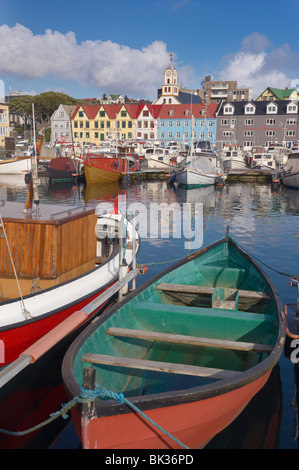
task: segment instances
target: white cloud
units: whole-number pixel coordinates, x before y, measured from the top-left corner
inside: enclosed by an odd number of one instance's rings
[[[34,35],[31,30],[19,24],[12,28],[6,25],[0,26],[0,73],[13,74],[21,78],[38,79],[51,76],[64,80],[71,80],[83,86],[93,86],[107,93],[120,91],[131,96],[139,95],[146,97],[156,95],[156,90],[161,84],[161,72],[170,59],[164,42],[155,41],[139,50],[107,41],[84,41],[78,45],[74,32],[62,34],[56,31],[46,30],[43,35]]]
[[[237,80],[239,87],[252,87],[253,98],[255,98],[269,86],[280,88],[284,88],[290,86],[292,79],[296,74],[299,76],[299,54],[295,52],[286,44],[279,47],[271,49],[272,45],[266,36],[259,33],[253,33],[243,39],[242,44],[242,50],[230,55],[225,58],[225,64],[219,75],[219,79],[224,80]]]

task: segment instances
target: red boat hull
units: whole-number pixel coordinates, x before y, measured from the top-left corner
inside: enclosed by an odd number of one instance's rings
[[[267,382],[271,372],[240,388],[211,398],[173,406],[148,410],[143,413],[186,446],[193,449],[202,448],[217,434],[224,429],[239,415],[249,402]],[[178,449],[182,446],[136,413],[131,413],[91,419],[86,423],[80,423],[80,416],[77,409],[73,409],[73,420],[84,447],[90,449]]]
[[[46,314],[44,316],[21,323],[0,328],[0,344],[4,349],[4,362],[1,361],[0,366],[10,363],[19,357],[22,352],[55,327],[75,312],[84,309],[84,307],[96,297],[109,287],[109,286],[94,293],[89,297],[81,301],[64,308],[62,310]],[[89,317],[89,318],[96,314],[102,306],[99,306]]]

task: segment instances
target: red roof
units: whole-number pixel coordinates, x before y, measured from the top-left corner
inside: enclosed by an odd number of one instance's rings
[[[208,105],[195,103],[193,104],[165,104],[163,105],[158,118],[165,119],[170,119],[168,118],[177,119],[191,119],[192,114],[195,119],[203,118],[207,117],[208,118],[216,118],[215,114],[218,107],[218,103],[213,103]],[[190,110],[190,114],[186,115],[186,110]],[[206,110],[206,114],[207,115],[203,114],[203,110]],[[173,110],[173,114],[169,112]]]

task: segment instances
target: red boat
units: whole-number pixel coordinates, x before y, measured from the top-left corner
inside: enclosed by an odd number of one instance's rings
[[[86,182],[90,184],[103,183],[109,183],[119,181],[124,176],[137,171],[139,168],[138,156],[134,154],[136,148],[129,146],[123,146],[119,145],[116,154],[108,156],[103,154],[87,154],[83,163],[84,165],[84,171]]]

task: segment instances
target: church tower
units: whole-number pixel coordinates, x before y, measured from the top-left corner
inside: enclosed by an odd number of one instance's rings
[[[177,71],[173,64],[172,59],[172,51],[170,54],[170,63],[164,71],[164,79],[162,87],[162,92],[159,97],[155,104],[180,104],[180,101],[178,100],[179,92],[179,87],[178,82]]]

